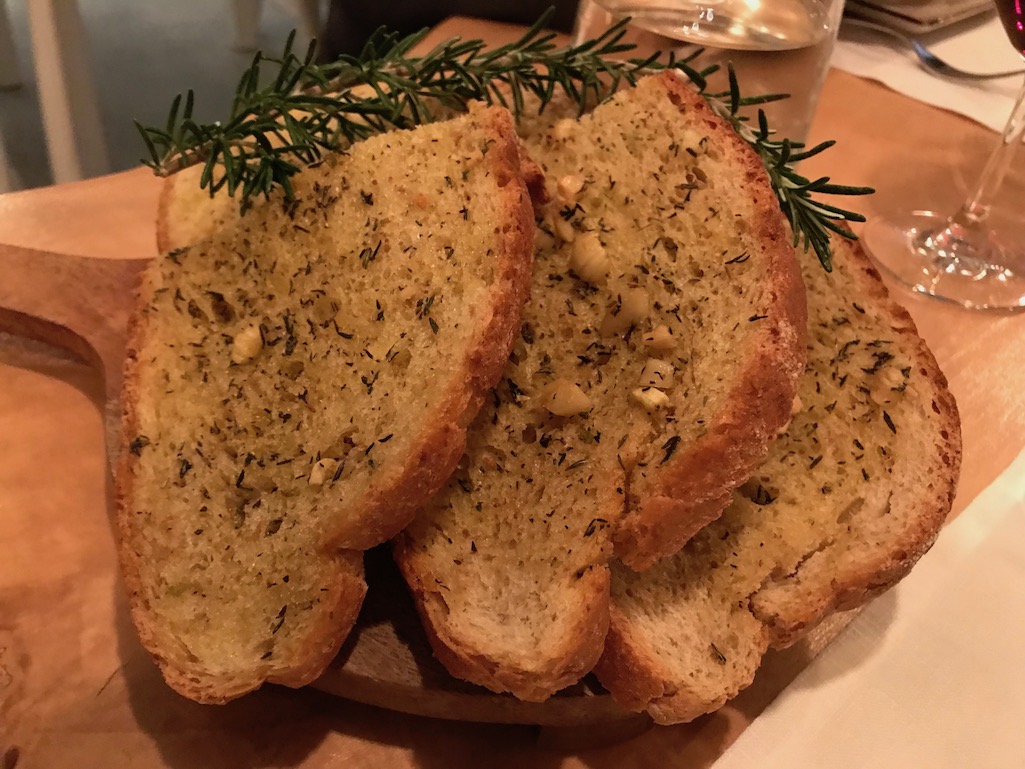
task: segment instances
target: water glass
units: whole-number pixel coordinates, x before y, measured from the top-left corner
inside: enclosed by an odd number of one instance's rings
[[[637,44],[639,53],[672,49],[683,55],[698,46],[705,49],[695,65],[721,64],[721,72],[711,78],[710,90],[727,90],[726,63],[733,63],[743,95],[787,93],[790,99],[762,106],[778,136],[804,142],[828,67],[843,11],[843,0],[581,0],[574,30],[575,43],[594,37],[625,16],[631,18],[628,40]]]

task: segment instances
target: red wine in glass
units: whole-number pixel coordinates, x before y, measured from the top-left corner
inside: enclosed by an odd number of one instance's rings
[[[1025,310],[1025,239],[1010,237],[993,226],[991,210],[1025,133],[1025,87],[1024,83],[997,145],[965,202],[956,212],[948,216],[928,211],[897,212],[872,218],[865,226],[862,239],[874,259],[884,270],[914,291],[976,310]],[[1002,23],[1012,43],[1025,61],[1025,0],[996,0],[996,6]]]
[[[1020,54],[1025,58],[1025,0],[996,0],[997,9],[1002,23],[1013,45]]]

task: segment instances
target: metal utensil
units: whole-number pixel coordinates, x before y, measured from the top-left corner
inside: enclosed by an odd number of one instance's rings
[[[986,80],[1025,74],[1025,70],[1014,70],[995,73],[975,73],[966,71],[952,65],[943,60],[931,51],[915,37],[874,21],[848,15],[844,17],[843,23],[859,28],[881,33],[901,41],[911,48],[925,67],[932,71],[945,76],[958,79],[979,80]]]
[[[844,11],[848,15],[876,22],[911,35],[919,35],[947,28],[974,18],[994,13],[992,0],[847,0]]]

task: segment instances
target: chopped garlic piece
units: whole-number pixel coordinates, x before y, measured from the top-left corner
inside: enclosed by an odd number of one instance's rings
[[[593,284],[598,284],[604,282],[610,269],[610,261],[606,253],[605,249],[596,233],[583,233],[574,241],[570,263],[570,267],[581,279]]]
[[[631,396],[634,401],[643,407],[650,413],[655,412],[667,405],[669,401],[668,396],[660,390],[652,387],[641,387],[632,391]]]
[[[657,326],[642,337],[643,344],[650,350],[658,352],[668,352],[676,349],[676,341],[669,327],[663,324]]]
[[[648,358],[642,369],[640,379],[640,385],[643,387],[654,387],[663,390],[673,387],[675,370],[672,364],[662,360],[654,358]]]
[[[907,380],[901,370],[896,366],[891,364],[883,367],[878,374],[879,384],[888,390],[899,388],[906,383]]]
[[[641,288],[630,288],[618,295],[618,301],[607,313],[601,324],[599,331],[602,336],[621,334],[647,317],[650,311],[650,301],[647,292]]]
[[[329,477],[333,476],[338,463],[335,459],[325,458],[315,463],[311,471],[309,478],[309,485],[314,486],[322,486]]]
[[[541,402],[546,409],[553,414],[566,417],[585,412],[590,410],[592,406],[591,399],[583,392],[579,386],[565,379],[557,379],[546,386],[542,392]]]
[[[252,325],[236,334],[232,343],[231,360],[238,365],[253,359],[261,350],[263,346],[262,336],[258,326]]]
[[[649,297],[647,291],[641,288],[632,288],[624,292],[622,299],[622,309],[620,315],[633,325],[646,318],[650,311]]]
[[[558,180],[557,185],[557,190],[560,197],[567,202],[575,202],[584,185],[584,178],[578,175],[565,175]]]

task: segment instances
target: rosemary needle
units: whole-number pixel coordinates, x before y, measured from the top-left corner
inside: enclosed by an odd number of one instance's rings
[[[794,232],[794,244],[812,248],[825,268],[831,269],[830,231],[854,239],[844,222],[865,221],[861,215],[813,199],[814,195],[863,195],[872,189],[830,184],[828,178],[809,180],[796,172],[793,164],[833,146],[831,141],[813,147],[775,138],[760,109],[755,130],[740,109],[776,100],[779,96],[742,97],[734,72],[729,70],[729,91],[709,94],[705,79],[719,68],[713,66],[698,70],[692,63],[700,50],[681,58],[657,54],[644,58],[625,58],[635,47],[623,41],[629,19],[624,19],[594,39],[575,46],[558,46],[545,27],[552,11],[548,11],[519,40],[489,50],[483,40],[449,39],[420,57],[409,52],[426,37],[427,30],[402,38],[383,30],[375,33],[358,56],[342,56],[328,64],[316,64],[313,43],[301,59],[294,51],[294,31],[278,59],[258,54],[239,82],[227,120],[204,124],[193,120],[194,93],[175,98],[164,127],[138,127],[150,158],[142,161],[162,177],[202,163],[201,186],[213,195],[223,189],[231,196],[238,192],[243,213],[255,198],[280,188],[287,202],[294,198],[290,177],[327,153],[385,130],[410,127],[465,110],[466,102],[478,100],[503,105],[519,117],[527,108],[528,95],[541,111],[560,93],[577,103],[580,112],[610,96],[623,82],[632,84],[642,75],[665,70],[681,71],[694,85],[717,114],[730,123],[761,158],[780,205]],[[273,67],[271,81],[261,86],[264,63]]]

